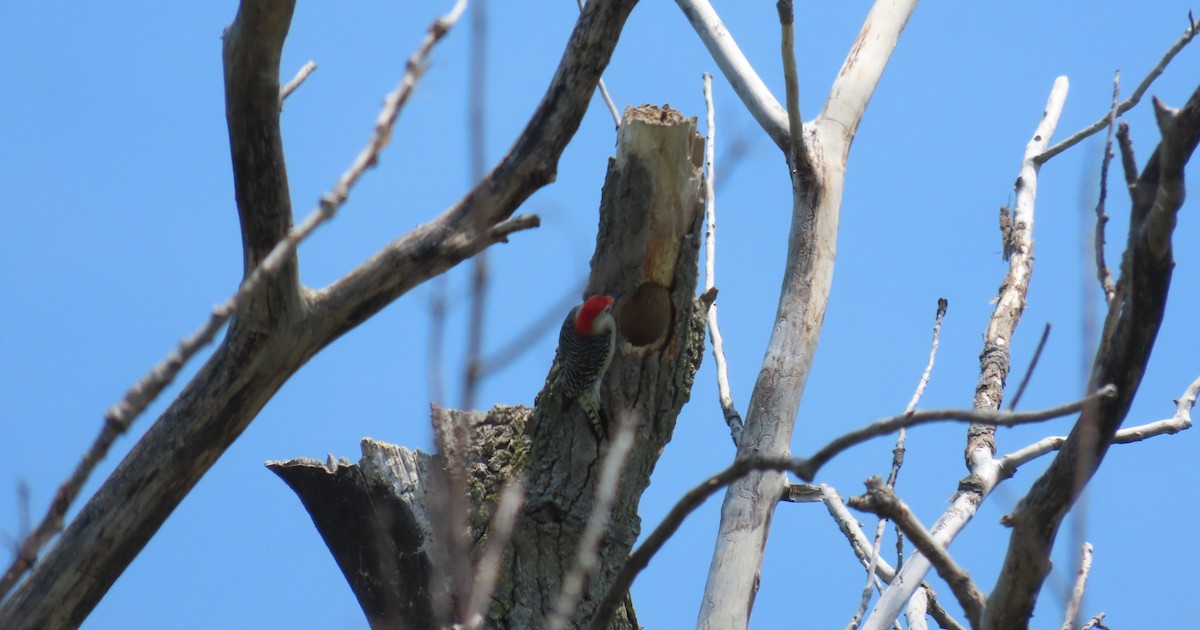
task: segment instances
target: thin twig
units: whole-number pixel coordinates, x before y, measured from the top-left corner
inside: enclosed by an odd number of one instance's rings
[[[564,630],[572,625],[570,621],[580,601],[585,581],[591,578],[599,564],[598,547],[607,529],[613,503],[625,461],[633,445],[637,420],[632,414],[626,413],[619,418],[612,441],[602,463],[591,512],[579,541],[576,560],[564,578],[562,590],[547,621],[547,627],[553,630]]]
[[[808,459],[803,460],[794,472],[802,479],[810,482],[824,464],[843,451],[872,438],[888,434],[900,428],[942,421],[963,421],[986,426],[1012,426],[1043,421],[1072,414],[1097,401],[1115,397],[1116,389],[1110,385],[1102,388],[1082,399],[1071,403],[1035,412],[1011,412],[983,409],[959,410],[937,410],[908,413],[879,420],[865,427],[839,436]]]
[[[570,289],[554,304],[539,317],[535,319],[523,330],[518,333],[502,347],[480,361],[478,371],[479,378],[490,376],[513,364],[516,359],[536,346],[536,342],[550,331],[555,330],[561,325],[564,314],[580,301],[580,294],[586,289],[586,279]]]
[[[948,300],[939,297],[936,312],[930,351],[927,363],[912,397],[905,409],[905,413],[912,413],[915,409],[927,386],[930,378],[939,344],[941,326],[948,309]],[[887,481],[888,485],[894,487],[900,470],[903,464],[905,450],[906,430],[902,428],[899,432],[896,445],[893,450],[893,456],[892,467]]]
[[[1190,412],[1200,392],[1200,377],[1191,383],[1177,402],[1176,412],[1172,417],[1141,425],[1120,429],[1113,437],[1111,444],[1127,444],[1166,434],[1174,434],[1192,427]],[[1060,449],[1066,440],[1066,436],[1051,436],[1006,455],[999,460],[1002,478],[1011,476],[1018,467],[1044,454]]]
[[[778,0],[777,7],[781,28],[781,54],[783,62],[789,130],[789,147],[786,153],[794,178],[798,175],[808,176],[812,171],[812,166],[809,162],[808,153],[803,141],[803,123],[799,102],[799,84],[794,42],[794,10],[792,0]],[[793,179],[793,189],[797,186]]]
[[[883,517],[875,528],[875,544],[871,546],[871,561],[866,568],[866,583],[863,589],[863,595],[858,602],[858,609],[847,626],[847,630],[858,628],[858,624],[866,612],[866,607],[871,601],[871,590],[875,583],[875,569],[880,561],[880,553],[883,543],[883,528],[887,526],[888,519]],[[929,377],[934,369],[934,359],[937,354],[937,342],[942,330],[942,318],[946,317],[946,312],[949,302],[944,298],[937,298],[937,313],[934,317],[934,340],[930,344],[928,361],[917,383],[917,390],[912,392],[912,397],[905,409],[906,414],[912,413],[929,383]],[[905,441],[908,432],[902,428],[896,437],[896,444],[892,451],[892,469],[888,474],[887,487],[895,487],[897,479],[900,475],[900,468],[904,467]],[[904,559],[904,537],[898,525],[896,532],[896,557]]]
[[[1080,562],[1072,592],[1066,608],[1062,630],[1072,630],[1077,626],[1079,612],[1092,562],[1093,546],[1085,542],[1082,547]]]
[[[835,489],[825,484],[814,485],[798,483],[790,484],[785,496],[789,502],[822,502],[830,515],[848,541],[855,556],[864,567],[869,566],[871,561],[871,542],[861,530],[859,522],[849,511]],[[962,625],[952,618],[939,604],[936,593],[928,584],[923,584],[923,590],[927,593],[928,614],[934,618],[942,628],[949,628],[955,630],[965,630]],[[875,573],[878,579],[877,584],[892,581],[896,574],[896,570],[880,557],[875,568]]]
[[[944,580],[948,583],[965,612],[972,627],[979,627],[986,597],[970,578],[969,574],[956,563],[943,546],[932,537],[911,511],[879,477],[872,477],[866,483],[868,490],[866,496],[849,498],[848,504],[852,507],[890,518],[902,528],[917,548],[932,564]]]
[[[282,109],[283,103],[286,98],[300,86],[317,67],[315,63],[310,60],[302,66],[293,78],[280,89],[280,108]]]
[[[948,300],[939,297],[930,351],[928,361],[912,397],[905,410],[905,414],[913,412],[927,386],[934,363],[939,343],[941,325],[948,308]],[[855,629],[865,613],[870,600],[874,568],[878,563],[884,529],[887,521],[886,517],[880,519],[876,530],[871,561],[868,567],[868,581],[862,593],[859,606],[849,626]],[[906,429],[901,428],[898,432],[896,445],[893,449],[891,469],[886,483],[890,487],[894,488],[904,461],[906,436]],[[903,530],[897,523],[897,533],[896,544],[898,563],[903,561]]]
[[[224,325],[243,303],[291,260],[299,244],[319,226],[333,216],[348,197],[349,191],[368,167],[376,163],[380,152],[387,143],[394,123],[421,73],[424,61],[433,47],[453,25],[465,6],[466,0],[459,0],[451,12],[435,21],[421,45],[409,60],[406,73],[397,89],[388,96],[370,141],[332,190],[323,196],[317,208],[300,224],[292,229],[242,282],[233,296],[215,307],[204,324],[179,342],[178,346],[133,385],[120,401],[106,411],[104,425],[72,474],[58,489],[45,516],[22,544],[18,554],[0,582],[0,600],[4,597],[16,582],[33,564],[43,546],[62,529],[64,516],[97,464],[105,457],[113,444],[177,376],[181,369],[200,349],[209,344]]]
[[[1009,411],[1015,410],[1015,409],[1031,379],[1048,339],[1052,327],[1050,322],[1046,322],[1043,331],[1029,365],[1018,387],[1009,404]]]
[[[1000,406],[1009,369],[1009,347],[1024,308],[1032,266],[1033,244],[1032,234],[1038,173],[1038,167],[1031,159],[1044,149],[1057,125],[1068,90],[1068,81],[1064,76],[1055,80],[1035,133],[1026,146],[1018,181],[1011,223],[1009,269],[1001,284],[996,307],[989,319],[985,335],[980,374],[972,406],[997,410]],[[996,469],[994,432],[974,426],[969,428],[965,458],[972,475],[969,479],[978,480],[979,484],[963,487],[954,496],[952,505],[934,522],[935,537],[947,546],[975,515],[983,500],[1000,480]],[[930,567],[929,562],[918,554],[912,554],[879,600],[863,625],[864,630],[882,630],[900,615],[905,603],[924,578]]]
[[[1167,66],[1173,59],[1197,34],[1198,30],[1195,24],[1189,24],[1187,30],[1167,51],[1157,64],[1147,75],[1128,98],[1115,108],[1116,116],[1122,115],[1137,105],[1152,83],[1163,73]],[[1107,114],[1097,121],[1039,154],[1034,158],[1034,162],[1040,165],[1102,129],[1108,126],[1111,114]]]
[[[486,2],[471,3],[471,25],[470,64],[468,84],[468,115],[470,176],[473,186],[481,181],[486,173],[485,155],[486,124],[484,102],[486,91],[487,65],[487,23]],[[480,381],[480,364],[483,351],[489,274],[488,253],[485,249],[473,258],[470,306],[467,336],[467,353],[464,370],[461,408],[465,410],[473,409]]]
[[[706,233],[705,268],[705,292],[715,289],[715,235],[716,229],[715,206],[715,188],[717,180],[715,169],[715,118],[711,87],[711,74],[703,73],[703,88],[706,106],[707,133],[705,159],[707,179],[705,189],[705,203],[707,227]],[[714,302],[708,309],[707,320],[716,368],[719,401],[735,447],[739,444],[744,422],[733,401],[729,382],[728,369],[721,332],[718,323],[717,306]]]
[[[929,382],[939,344],[941,326],[948,309],[948,300],[939,297],[936,313],[930,350],[927,363],[912,397],[905,409],[906,414],[913,412]],[[889,481],[889,485],[894,485],[894,481]]]
[[[809,481],[824,463],[849,447],[900,428],[941,421],[959,421],[1001,426],[1012,426],[1042,421],[1074,413],[1100,399],[1115,396],[1115,388],[1108,386],[1085,398],[1068,404],[1036,412],[1008,412],[992,410],[939,410],[908,413],[880,420],[866,427],[838,437],[809,459],[783,456],[757,456],[738,458],[728,467],[685,493],[659,524],[631,554],[613,582],[593,621],[592,629],[607,628],[607,622],[636,577],[690,514],[712,495],[752,472],[771,471],[787,471]]]
[[[601,77],[597,82],[599,91],[614,121],[615,128],[619,128],[621,123],[621,115],[618,109],[610,95],[604,81]],[[577,0],[578,7],[581,13],[583,12],[585,3],[584,0]]]
[[[1099,197],[1095,208],[1096,220],[1094,239],[1094,250],[1097,278],[1105,295],[1106,303],[1111,303],[1115,294],[1115,288],[1111,273],[1105,262],[1105,228],[1109,218],[1105,212],[1105,206],[1107,195],[1107,181],[1110,164],[1113,156],[1113,139],[1115,131],[1120,81],[1120,71],[1114,74],[1112,105],[1101,167]]]
[[[866,582],[861,592],[859,605],[846,627],[846,630],[855,630],[865,614],[871,598],[877,578],[875,574],[880,561],[880,557],[883,533],[888,519],[882,517],[878,519],[871,555],[866,568]]]
[[[466,620],[466,627],[475,629],[484,627],[487,610],[498,581],[501,561],[512,537],[519,510],[525,499],[524,483],[521,478],[515,478],[505,485],[497,502],[486,547],[476,569],[475,578],[468,601]]]

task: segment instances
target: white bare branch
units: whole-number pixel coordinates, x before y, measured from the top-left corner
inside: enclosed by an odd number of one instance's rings
[[[1012,252],[1009,258],[1010,267],[986,331],[980,383],[974,404],[977,409],[996,409],[1000,404],[1008,362],[993,360],[991,354],[1007,358],[1011,338],[1023,310],[1032,266],[1032,233],[1038,169],[1034,158],[1044,150],[1057,124],[1068,89],[1067,77],[1058,77],[1052,87],[1041,121],[1026,148],[1017,187],[1017,201],[1012,224]],[[995,458],[994,427],[974,425],[969,429],[966,457],[975,487],[956,494],[952,505],[935,523],[930,531],[935,541],[944,546],[949,544],[973,517],[980,503],[1003,478],[1001,465]],[[904,564],[898,576],[882,594],[862,627],[866,630],[884,630],[902,613],[905,603],[919,585],[931,567],[929,560],[919,553],[914,553]]]

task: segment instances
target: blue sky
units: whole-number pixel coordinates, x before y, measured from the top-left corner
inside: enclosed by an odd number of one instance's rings
[[[0,45],[0,183],[0,267],[6,289],[0,337],[0,533],[17,531],[18,481],[28,483],[37,517],[99,429],[103,410],[237,287],[241,258],[223,108],[220,32],[234,17],[236,2],[4,3],[0,19],[11,27]],[[1185,28],[1189,5],[1180,1],[1127,2],[925,3],[912,18],[861,125],[850,156],[834,285],[823,336],[799,415],[793,451],[805,455],[842,432],[904,409],[924,365],[936,300],[950,301],[935,371],[920,408],[969,407],[989,304],[1005,271],[996,222],[1055,76],[1068,75],[1071,88],[1056,139],[1104,115],[1118,67],[1126,95]],[[425,357],[431,289],[423,285],[332,346],[294,376],[163,526],[90,616],[85,628],[366,627],[351,592],[293,493],[262,466],[265,460],[331,454],[356,460],[362,436],[428,448],[429,377]],[[285,79],[311,58],[320,67],[286,104],[282,122],[295,210],[307,214],[365,142],[382,98],[400,78],[405,60],[446,2],[299,3],[283,59]],[[1200,614],[1187,559],[1200,551],[1192,526],[1200,511],[1179,488],[1198,437],[1187,433],[1112,449],[1088,494],[1085,538],[1097,549],[1084,615],[1105,611],[1118,627],[1178,627]],[[468,26],[466,20],[439,46],[378,167],[355,189],[342,213],[301,247],[301,276],[309,286],[322,286],[458,198],[470,186],[466,117]],[[718,160],[739,136],[750,148],[739,164],[719,163],[717,286],[735,399],[744,410],[769,333],[782,272],[790,199],[785,161],[717,75]],[[1085,260],[1102,145],[1090,140],[1043,167],[1036,216],[1036,262],[1029,304],[1014,344],[1012,385],[1021,378],[1045,322],[1055,329],[1021,408],[1047,407],[1078,397],[1092,343],[1084,338],[1085,283],[1095,284]],[[540,214],[544,225],[494,249],[486,343],[495,350],[584,278],[593,245],[600,188],[615,134],[598,97],[560,163],[557,181],[534,195],[520,211]],[[776,513],[752,626],[843,627],[856,607],[863,577],[842,536],[819,505],[781,505]],[[519,132],[549,81],[578,10],[572,1],[492,4],[485,161],[495,163]],[[717,69],[673,2],[645,2],[633,12],[605,78],[619,106],[662,102],[703,119],[700,73]],[[1178,217],[1174,287],[1156,351],[1128,424],[1170,416],[1174,400],[1200,372],[1194,325],[1200,297],[1199,217],[1189,203]],[[652,528],[683,492],[726,464],[734,453],[718,407],[710,354],[642,503],[643,531]],[[715,499],[696,512],[633,587],[640,620],[650,629],[693,625],[712,549],[720,500]],[[816,114],[870,3],[814,2],[796,8],[802,111]],[[897,490],[925,523],[935,521],[962,475],[963,426],[939,425],[913,430]],[[1047,462],[1039,459],[997,490],[950,550],[986,592],[993,587],[1008,536],[998,524]],[[716,7],[777,98],[783,95],[774,4],[725,2]],[[486,403],[531,403],[554,356],[550,335],[485,383],[477,399]],[[840,456],[819,477],[846,496],[861,493],[864,478],[888,470],[892,440],[878,439]],[[457,403],[466,326],[467,268],[448,274],[447,404]],[[1073,541],[1065,528],[1034,625],[1060,625]],[[1150,91],[1181,106],[1200,78],[1200,52],[1188,49]],[[200,358],[118,445],[87,488],[93,491],[201,362]],[[1157,138],[1148,102],[1128,116],[1140,160],[1150,155]],[[1070,427],[1064,420],[999,433],[1003,453]],[[1108,258],[1117,261],[1124,239],[1126,201],[1114,176]]]

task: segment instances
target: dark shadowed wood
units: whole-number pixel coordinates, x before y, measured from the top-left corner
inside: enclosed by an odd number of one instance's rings
[[[360,467],[330,460],[328,465],[308,458],[283,462],[269,462],[267,466],[297,492],[359,601],[373,628],[431,628],[434,624],[426,588],[431,570],[427,555],[421,552],[425,537],[414,515],[405,504],[395,501],[393,487],[363,473]],[[396,593],[412,593],[410,598],[395,598]]]

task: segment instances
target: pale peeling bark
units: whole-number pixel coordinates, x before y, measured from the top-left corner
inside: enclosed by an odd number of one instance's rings
[[[702,218],[701,142],[692,119],[685,119],[673,110],[645,106],[626,111],[602,196],[599,231],[587,293],[621,294],[615,311],[621,341],[602,390],[601,409],[610,426],[626,413],[637,419],[636,440],[626,462],[614,499],[610,523],[599,551],[599,570],[588,579],[571,624],[584,625],[591,617],[640,533],[637,506],[658,458],[673,432],[676,417],[687,399],[703,353],[704,304],[695,297]],[[466,457],[473,561],[478,560],[490,538],[491,518],[501,487],[512,478],[523,477],[527,498],[518,515],[510,549],[500,562],[498,583],[484,626],[505,628],[541,627],[560,593],[563,577],[576,561],[579,539],[592,510],[600,459],[608,451],[610,435],[596,435],[577,406],[564,407],[553,385],[554,367],[534,407],[497,407],[486,413],[449,411],[452,421],[435,422],[435,431],[462,421],[470,427]],[[360,556],[414,549],[420,559],[404,558],[414,572],[437,561],[439,551],[429,544],[439,524],[429,491],[433,478],[430,468],[445,461],[401,448],[372,445],[361,466],[363,476],[392,480],[387,514],[400,513],[416,527],[383,529],[359,538],[357,548],[334,544],[356,538],[344,530],[361,527],[364,511],[379,512],[378,506],[358,505],[339,522],[318,517],[330,513],[324,488],[333,473],[314,461],[296,463],[315,472],[314,482],[289,482],[302,499],[375,627],[422,627],[438,588],[415,579],[397,580],[388,576],[398,561],[377,562],[365,568],[385,573],[368,581],[351,572],[364,568]],[[628,600],[609,628],[637,628],[636,619]],[[400,610],[413,611],[415,621],[398,617]],[[361,482],[347,475],[348,492]],[[371,588],[392,588],[382,599]]]
[[[846,162],[857,127],[916,1],[880,0],[872,9],[842,68],[819,117],[806,128],[803,150],[812,171],[793,173],[794,202],[785,273],[775,324],[749,405],[737,457],[788,455],[796,416],[815,353],[831,285]],[[781,472],[755,472],[728,487],[722,507],[720,527],[697,622],[697,628],[726,629],[747,627],[758,583],[772,515],[785,487],[787,478]],[[762,96],[751,103],[744,99],[754,112],[761,103],[775,101]],[[721,41],[705,38],[711,49]]]

